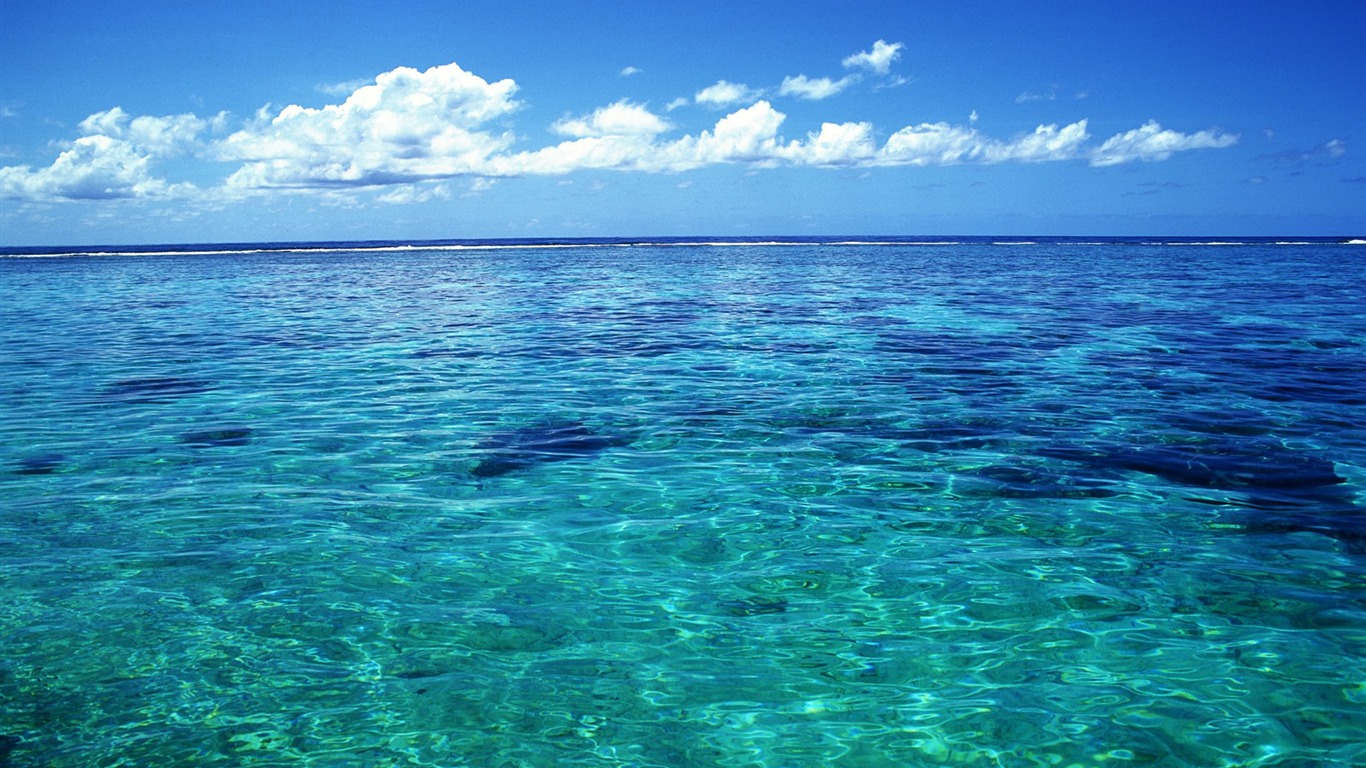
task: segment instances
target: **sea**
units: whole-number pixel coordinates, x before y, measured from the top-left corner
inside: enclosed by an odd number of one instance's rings
[[[307,243],[0,249],[0,766],[184,766],[756,768],[958,766],[1080,768],[1151,766],[1326,768],[1366,765],[1366,244],[1347,238],[826,237]]]

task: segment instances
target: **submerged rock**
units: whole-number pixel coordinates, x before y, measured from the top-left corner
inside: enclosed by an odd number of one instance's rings
[[[1040,450],[1038,454],[1090,465],[1093,469],[1138,471],[1187,487],[1214,492],[1215,499],[1192,495],[1188,500],[1229,508],[1241,529],[1251,533],[1284,533],[1308,531],[1336,538],[1355,551],[1366,551],[1366,509],[1356,504],[1344,478],[1337,474],[1334,463],[1318,455],[1288,448],[1275,440],[1249,439],[1184,445],[1079,447],[1075,446],[1053,446]]]
[[[1277,442],[1268,440],[1242,440],[1180,445],[1134,446],[1107,444],[1093,447],[1062,445],[1044,447],[1037,451],[1038,455],[1078,462],[1102,469],[1138,471],[1180,484],[1204,488],[1231,490],[1251,489],[1290,494],[1316,490],[1344,483],[1344,479],[1336,474],[1333,462],[1316,455],[1287,448]]]
[[[31,456],[20,460],[17,467],[13,470],[15,474],[28,475],[38,475],[51,474],[61,469],[67,460],[66,456],[54,453]]]
[[[180,438],[181,443],[194,447],[221,447],[242,446],[249,443],[253,431],[248,428],[223,428],[223,429],[196,431],[185,433]]]
[[[108,385],[102,390],[104,396],[110,399],[149,402],[156,402],[181,396],[200,393],[212,388],[211,383],[200,380],[177,377],[150,377],[118,380]]]
[[[482,478],[495,477],[542,463],[589,457],[609,448],[625,445],[631,441],[627,438],[596,433],[581,422],[534,425],[499,433],[481,445],[483,458],[470,470],[474,476]]]
[[[732,616],[743,617],[784,613],[790,609],[790,605],[785,599],[765,596],[757,596],[744,599],[731,600],[722,602],[720,606],[724,613]]]

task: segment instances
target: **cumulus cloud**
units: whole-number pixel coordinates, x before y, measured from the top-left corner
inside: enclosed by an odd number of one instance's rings
[[[588,169],[658,172],[678,172],[719,163],[746,163],[771,166],[780,160],[775,133],[785,117],[764,100],[721,118],[712,129],[668,141],[658,141],[655,134],[647,131],[604,133],[586,136],[534,151],[519,153],[495,159],[489,168],[498,175],[553,175]],[[636,120],[646,122],[642,116],[637,115]]]
[[[810,100],[820,100],[837,94],[858,80],[856,75],[849,75],[837,81],[829,78],[809,78],[803,75],[785,77],[780,88],[780,95],[797,97]]]
[[[637,106],[621,103],[567,123],[575,128],[565,134],[579,137],[554,146],[494,159],[491,165],[499,175],[563,174],[585,169],[657,172],[680,172],[711,165],[738,164],[761,168],[781,165],[827,167],[926,166],[968,163],[1041,162],[1081,158],[1089,136],[1085,119],[1067,126],[1041,125],[1033,131],[1005,141],[990,138],[971,127],[932,123],[904,127],[879,146],[874,126],[868,122],[826,123],[801,139],[785,140],[778,133],[787,116],[763,100],[722,117],[711,129],[665,141],[650,118],[659,119]],[[649,130],[622,131],[589,130],[597,118],[620,106],[633,117],[626,124],[649,124]]]
[[[750,106],[736,111],[719,120],[712,131],[703,131],[697,138],[685,137],[668,146],[664,159],[680,169],[720,163],[747,163],[763,165],[774,164],[777,159],[777,131],[786,116],[772,107],[768,101],[760,101]]]
[[[743,102],[755,100],[762,93],[743,84],[732,83],[725,80],[720,81],[697,92],[693,98],[696,103],[714,107],[724,107]]]
[[[643,70],[634,66],[627,66],[620,70],[619,74],[622,76],[629,76],[643,72]]]
[[[85,200],[186,195],[200,191],[190,184],[174,184],[156,175],[158,161],[191,155],[238,165],[213,193],[221,199],[282,189],[307,190],[342,204],[413,203],[454,197],[444,182],[462,176],[472,181],[467,194],[478,194],[497,178],[528,175],[561,175],[583,170],[672,173],[727,163],[755,169],[782,166],[859,168],[1085,160],[1096,166],[1163,160],[1182,150],[1231,146],[1239,137],[1213,129],[1185,135],[1151,122],[1092,146],[1085,119],[1065,125],[1045,124],[1009,139],[994,138],[978,131],[975,112],[965,126],[935,121],[905,126],[885,136],[869,122],[825,122],[790,139],[779,134],[787,117],[747,85],[721,81],[695,94],[694,102],[730,109],[709,128],[687,132],[642,104],[621,100],[579,115],[568,115],[548,126],[561,140],[550,145],[520,149],[505,119],[519,108],[513,80],[491,82],[450,64],[421,71],[400,66],[355,89],[340,103],[314,108],[296,105],[263,109],[230,134],[225,113],[208,119],[193,115],[133,116],[117,107],[91,115],[79,125],[80,136],[65,146],[49,167],[15,166],[0,168],[0,197],[33,200]],[[829,97],[865,75],[852,73],[841,79],[788,77],[778,92],[809,100]],[[894,60],[901,47],[880,42],[850,66],[876,70]],[[1335,139],[1305,154],[1334,159],[1346,152],[1346,143]],[[386,188],[374,196],[360,195],[361,187]]]
[[[863,165],[875,160],[877,149],[872,125],[866,122],[837,124],[824,122],[819,132],[808,134],[806,142],[794,142],[788,145],[785,154],[790,161],[806,165],[831,167]]]
[[[402,183],[480,172],[490,156],[507,149],[513,142],[512,133],[485,130],[486,124],[515,110],[520,105],[512,98],[518,86],[508,78],[492,84],[453,63],[421,71],[403,66],[377,76],[375,82],[357,89],[343,103],[316,109],[291,104],[273,115],[263,113],[253,124],[229,136],[219,145],[219,159],[245,163],[228,181],[229,187],[252,188],[351,186]]]
[[[1075,158],[1087,137],[1085,120],[1060,128],[1055,125],[1040,125],[1034,132],[1006,141],[993,139],[970,127],[945,123],[921,124],[900,129],[889,138],[879,158],[880,164],[925,166],[967,163],[1038,162],[1065,160]]]
[[[199,146],[200,136],[212,123],[191,114],[130,117],[120,106],[90,115],[79,124],[82,135],[70,143],[48,167],[35,169],[27,165],[0,168],[0,197],[11,199],[49,200],[87,200],[170,196],[194,190],[190,184],[172,184],[153,175],[152,167],[156,159],[175,157],[191,153]]]
[[[26,165],[0,168],[0,197],[12,199],[47,200],[89,200],[167,196],[176,189],[164,180],[153,177],[150,170],[151,157],[139,152],[128,142],[101,135],[79,137],[46,168],[35,169]]]
[[[1074,159],[1080,155],[1084,144],[1089,137],[1086,119],[1060,128],[1054,124],[1038,126],[1034,131],[1007,141],[996,140],[984,135],[975,128],[944,123],[921,124],[900,129],[889,138],[877,159],[879,164],[925,166],[967,163],[1040,162]]]
[[[132,119],[120,106],[106,111],[92,114],[80,123],[79,127],[86,136],[104,136],[125,142],[136,151],[160,157],[172,157],[190,153],[197,149],[201,133],[211,126],[211,122],[190,114],[163,116],[140,116]],[[226,120],[226,114],[220,113],[213,122],[220,124]]]
[[[873,45],[871,50],[850,55],[841,62],[846,69],[862,68],[883,75],[888,74],[892,63],[899,57],[904,45],[899,42],[890,44],[883,40],[879,39]]]
[[[1082,120],[1059,129],[1056,124],[1040,125],[1033,132],[1018,137],[1008,142],[988,142],[984,154],[987,162],[1041,162],[1072,159],[1080,155],[1083,146],[1089,137],[1087,130],[1087,120]]]
[[[670,123],[652,113],[645,107],[622,100],[609,106],[597,109],[588,116],[562,119],[551,127],[558,134],[579,138],[611,136],[615,135],[628,136],[635,135],[652,136],[670,129]]]
[[[1111,137],[1091,153],[1090,165],[1101,167],[1136,161],[1159,161],[1168,159],[1175,152],[1196,149],[1227,147],[1237,143],[1239,136],[1213,129],[1187,134],[1162,128],[1156,121],[1149,121],[1139,128]]]

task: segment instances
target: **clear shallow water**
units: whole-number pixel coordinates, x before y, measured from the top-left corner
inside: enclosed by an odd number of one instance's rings
[[[1334,766],[1366,763],[1366,285],[1359,246],[1336,245],[964,244],[385,249],[0,260],[0,765],[624,766]]]

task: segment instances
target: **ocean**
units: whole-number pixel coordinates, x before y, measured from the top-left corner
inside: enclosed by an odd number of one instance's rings
[[[1324,238],[836,238],[388,242],[0,249],[0,766],[566,766],[791,768],[809,766],[1366,766],[1366,242]]]

